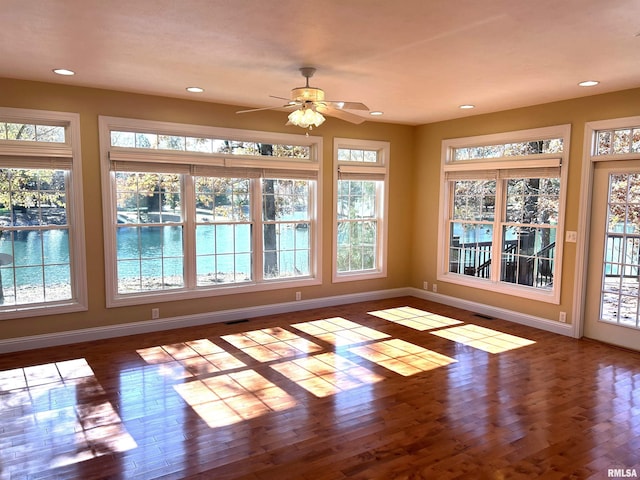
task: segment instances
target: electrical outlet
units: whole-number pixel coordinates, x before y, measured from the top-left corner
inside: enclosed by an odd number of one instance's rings
[[[423,283],[423,288],[424,290],[428,290],[428,283],[429,282],[425,281]]]
[[[562,311],[559,314],[559,321],[563,323],[566,323],[566,312]]]
[[[432,284],[432,291],[435,293],[437,293],[437,284],[433,283],[435,284]]]
[[[300,301],[301,299],[301,293],[302,292],[298,291],[295,293],[295,297],[296,301]]]
[[[159,308],[152,308],[151,313],[151,318],[154,319],[159,319],[160,317]]]

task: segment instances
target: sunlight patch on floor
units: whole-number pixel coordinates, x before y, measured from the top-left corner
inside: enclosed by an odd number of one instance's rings
[[[211,428],[226,426],[263,415],[270,412],[285,410],[293,407],[297,404],[296,399],[253,370],[243,370],[241,371],[188,382],[175,385],[175,390]]]
[[[500,353],[530,345],[535,343],[534,341],[501,332],[480,326],[471,324],[449,328],[431,332],[431,334],[482,350],[493,354]]]
[[[456,362],[454,359],[438,353],[399,339],[393,339],[350,348],[349,351],[392,371],[404,376],[408,376],[427,371]]]
[[[0,372],[0,423],[4,432],[23,432],[19,438],[14,435],[14,441],[0,448],[0,465],[6,460],[7,465],[15,465],[10,460],[15,455],[24,455],[25,444],[36,448],[36,455],[45,455],[51,468],[74,464],[100,456],[130,450],[137,447],[136,442],[126,430],[122,421],[111,403],[103,399],[105,393],[85,359],[82,358],[9,370]],[[38,448],[45,440],[47,448]],[[17,476],[24,472],[12,472]],[[43,438],[43,431],[49,435]],[[38,462],[44,461],[38,457]]]
[[[137,350],[137,352],[145,362],[151,365],[158,365],[159,370],[162,375],[176,380],[246,367],[246,364],[219,346],[207,339],[199,339],[192,341],[160,346],[156,346]]]
[[[366,385],[372,384],[381,381],[383,377],[333,352],[325,353],[271,365],[271,368],[283,375],[317,397],[326,397]]]
[[[226,341],[261,363],[321,351],[322,347],[287,330],[278,327],[251,331],[230,335],[226,335],[221,337]]]
[[[371,328],[363,326],[359,324],[339,317],[325,319],[293,324],[292,327],[315,337],[336,346],[342,346],[377,340],[390,337],[389,335]]]
[[[463,323],[462,321],[411,307],[405,306],[370,312],[367,313],[373,316],[421,331],[450,326]]]

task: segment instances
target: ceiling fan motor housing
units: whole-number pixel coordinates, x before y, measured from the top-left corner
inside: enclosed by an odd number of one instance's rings
[[[325,96],[323,90],[318,88],[310,87],[301,87],[292,89],[291,93],[291,97],[293,101],[300,102],[320,102],[324,101]]]

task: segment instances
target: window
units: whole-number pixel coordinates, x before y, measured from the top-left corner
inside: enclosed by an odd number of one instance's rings
[[[563,211],[568,157],[569,125],[486,136],[443,141],[443,161],[442,166],[443,188],[441,193],[439,251],[443,252],[437,279],[555,303],[559,303]]]
[[[81,163],[79,153],[79,119],[77,114],[5,108],[0,108],[0,318],[11,318],[43,314],[42,309],[48,314],[87,310],[82,200]]]
[[[386,276],[386,244],[387,232],[385,218],[387,206],[387,182],[389,155],[389,146],[388,142],[336,139],[334,143],[335,214],[334,233],[334,254],[333,281],[345,281]]]
[[[105,237],[107,284],[111,291],[108,306],[158,301],[158,295],[174,299],[316,284],[320,283],[319,256],[320,236],[318,186],[320,166],[317,156],[321,148],[321,138],[296,135],[286,135],[114,118],[100,117],[105,213]]]

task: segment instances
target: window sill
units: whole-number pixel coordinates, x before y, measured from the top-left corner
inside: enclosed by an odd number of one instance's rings
[[[523,286],[502,282],[497,282],[486,279],[446,272],[438,274],[437,279],[440,282],[444,282],[493,292],[500,294],[508,295],[536,301],[560,305],[559,290],[561,286],[555,285],[553,290],[544,290],[533,287]]]
[[[386,272],[376,271],[372,271],[370,272],[363,272],[345,273],[334,275],[332,279],[333,283],[337,283],[355,281],[369,280],[371,279],[386,278]]]
[[[148,292],[142,292],[133,294],[119,295],[107,300],[107,308],[138,305],[154,303],[186,300],[235,294],[240,294],[274,290],[281,290],[289,288],[297,288],[309,286],[321,285],[321,279],[305,277],[300,279],[293,279],[271,280],[260,283],[253,283],[249,282],[241,284],[233,284],[211,288],[203,287],[192,290],[178,289]]]
[[[35,317],[86,311],[88,310],[88,306],[79,302],[68,301],[67,302],[55,304],[42,304],[35,306],[27,305],[7,306],[0,309],[0,321],[19,318]]]

